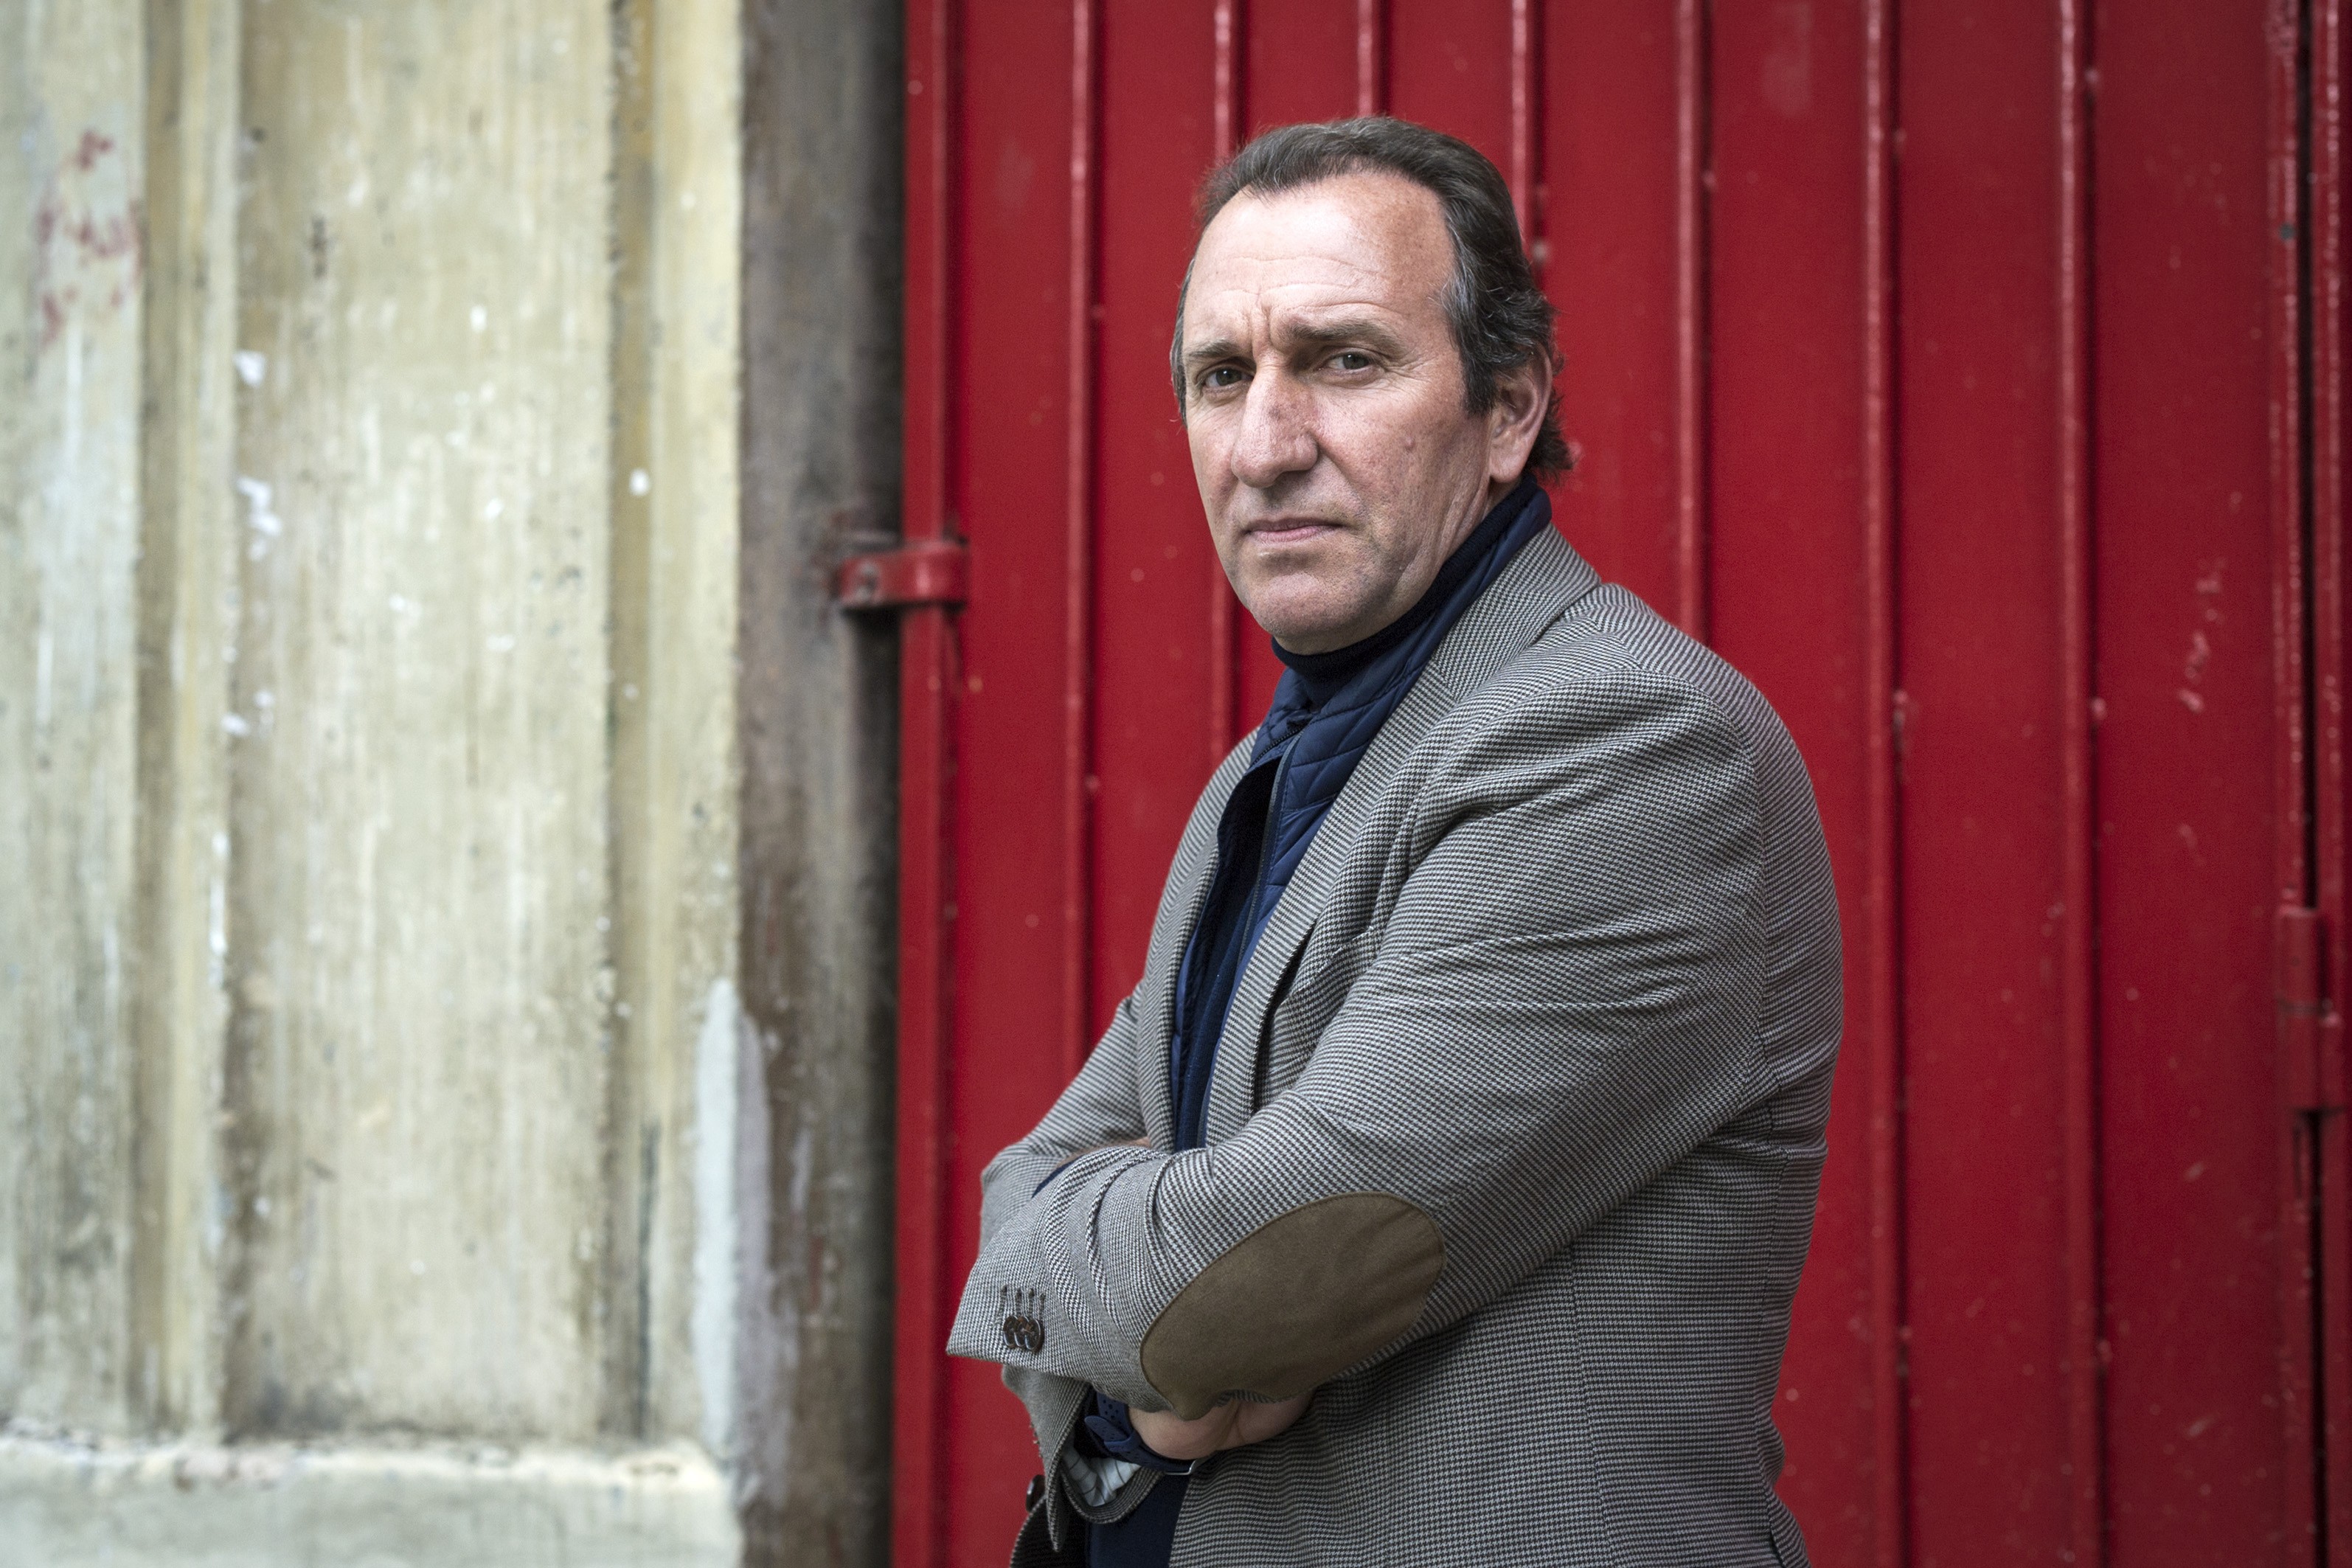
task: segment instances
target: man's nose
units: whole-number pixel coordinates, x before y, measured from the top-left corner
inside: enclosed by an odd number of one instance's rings
[[[1234,473],[1244,484],[1255,489],[1270,489],[1286,476],[1313,468],[1320,452],[1313,433],[1308,401],[1302,387],[1278,369],[1269,369],[1254,377],[1244,401],[1241,426],[1232,459]]]

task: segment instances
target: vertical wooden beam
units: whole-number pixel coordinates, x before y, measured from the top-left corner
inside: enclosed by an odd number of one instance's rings
[[[1899,1568],[1909,1557],[1907,1429],[1903,1336],[1906,1318],[1904,1278],[1901,1097],[1903,1065],[1899,959],[1896,555],[1895,355],[1895,59],[1891,0],[1865,0],[1864,50],[1863,419],[1862,506],[1864,579],[1865,816],[1864,1029],[1870,1113],[1868,1134],[1870,1374],[1874,1454],[1871,1485],[1875,1562],[1883,1568]]]
[[[2104,1386],[2099,1358],[2102,1309],[2096,1067],[2095,683],[2091,442],[2090,42],[2088,0],[2059,0],[2057,38],[2057,342],[2060,750],[2062,816],[2060,953],[2060,1033],[2063,1069],[2066,1331],[2066,1390],[2070,1561],[2085,1566],[2104,1561]]]

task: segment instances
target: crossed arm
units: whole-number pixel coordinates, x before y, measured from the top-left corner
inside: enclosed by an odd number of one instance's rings
[[[1152,1451],[1171,1460],[1189,1461],[1224,1450],[1264,1441],[1287,1429],[1304,1413],[1312,1396],[1311,1391],[1285,1400],[1267,1402],[1228,1397],[1197,1419],[1188,1420],[1172,1413],[1129,1409],[1129,1418],[1137,1434]],[[1127,1140],[1121,1146],[1150,1148],[1148,1139]]]
[[[1137,1028],[1128,1008],[1037,1132],[998,1157],[985,1177],[982,1245],[949,1348],[1095,1387],[1129,1405],[1144,1439],[1163,1453],[1278,1431],[1316,1386],[1445,1327],[1495,1298],[1744,1108],[1762,1091],[1753,1029],[1764,964],[1756,890],[1762,850],[1752,767],[1725,721],[1673,684],[1628,674],[1453,738],[1446,772],[1418,792],[1413,868],[1388,917],[1375,956],[1320,1038],[1305,1073],[1225,1142],[1173,1155],[1138,1146]],[[1009,1291],[1024,1291],[1047,1329],[1040,1350],[1010,1349],[997,1331]]]

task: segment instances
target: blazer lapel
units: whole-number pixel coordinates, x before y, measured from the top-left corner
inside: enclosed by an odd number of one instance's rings
[[[1169,1079],[1169,1056],[1175,1027],[1176,979],[1186,946],[1201,915],[1215,865],[1219,826],[1231,790],[1248,767],[1254,735],[1228,754],[1199,797],[1172,863],[1135,997],[1139,1037],[1136,1054],[1138,1086],[1147,1133],[1155,1148],[1172,1148],[1173,1126]]]
[[[1424,737],[1457,702],[1531,645],[1566,609],[1600,584],[1597,574],[1555,530],[1545,529],[1527,542],[1504,574],[1460,618],[1367,750],[1316,833],[1239,978],[1213,1068],[1203,1134],[1210,1144],[1230,1138],[1252,1114],[1252,1088],[1267,1019],[1286,978],[1332,895],[1334,879],[1360,837],[1371,806]],[[1164,1055],[1173,1017],[1171,984],[1166,1027],[1155,1037],[1160,1041],[1155,1140],[1171,1124]],[[1241,770],[1230,759],[1219,774],[1218,808]],[[1205,889],[1205,872],[1192,897],[1192,919]],[[1210,820],[1210,859],[1213,859],[1214,819]]]

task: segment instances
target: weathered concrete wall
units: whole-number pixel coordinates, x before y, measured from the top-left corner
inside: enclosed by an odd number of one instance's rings
[[[225,1110],[234,1206],[226,1289],[241,1307],[229,1336],[226,1419],[231,1432],[313,1434],[383,1427],[588,1438],[597,1432],[605,1300],[602,1141],[615,910],[604,869],[613,814],[607,731],[612,602],[610,214],[612,67],[601,3],[273,4],[245,9],[236,490],[245,502],[231,693],[230,1025]]]
[[[824,1527],[878,1542],[887,1459],[888,637],[845,626],[823,597],[843,518],[887,522],[894,463],[893,360],[896,122],[892,8],[802,5],[785,118],[842,175],[762,259],[821,272],[746,301],[745,15],[720,0],[0,0],[0,1560],[159,1562],[205,1541],[222,1561],[309,1562],[372,1510],[435,1509],[472,1485],[535,1508],[572,1556],[492,1531],[448,1549],[384,1536],[381,1561],[732,1562],[735,1499],[782,1495],[779,1420],[803,1419],[796,1465],[845,1497]],[[415,1441],[536,1447],[532,1466],[402,1459]],[[745,411],[747,320],[765,352],[782,421]],[[625,1457],[633,1445],[694,1456],[682,1489]],[[264,1476],[216,1458],[289,1443],[307,1457]],[[600,1556],[576,1534],[614,1508],[630,1514]],[[765,489],[742,479],[745,441],[771,444]],[[787,640],[741,648],[738,632],[778,614]],[[207,1479],[176,1504],[184,1460]]]
[[[138,583],[142,277],[143,26],[137,0],[49,5],[16,2],[0,8],[0,1408],[119,1432],[131,1422],[131,1187],[135,1068],[131,1032],[135,893]]]
[[[608,1431],[699,1435],[713,1452],[732,1452],[735,1406],[740,1036],[738,981],[735,616],[738,579],[742,54],[734,7],[627,0],[610,10],[618,29],[613,601],[616,1059],[611,1103],[614,1234],[616,1365],[607,1386],[631,1394],[633,1408],[607,1398]],[[634,1309],[625,1293],[644,1281]]]
[[[46,1568],[393,1568],[439,1563],[484,1568],[702,1568],[736,1560],[740,1551],[723,1476],[699,1450],[679,1446],[611,1459],[568,1450],[428,1447],[350,1451],[263,1445],[229,1448],[180,1443],[134,1448],[0,1439],[0,1473],[14,1483],[0,1545],[14,1549],[5,1561]]]
[[[145,396],[141,495],[137,986],[133,998],[133,1045],[137,1059],[131,1341],[137,1348],[135,1405],[142,1429],[212,1432],[220,1426],[224,1305],[217,1276],[226,1230],[220,1117],[226,1030],[229,698],[238,548],[235,467],[236,250],[240,26],[236,0],[149,0],[147,21]]]

